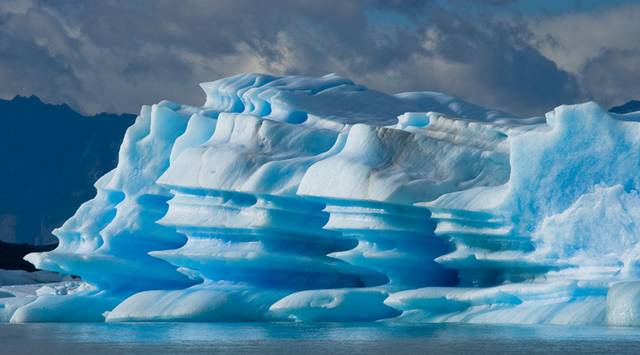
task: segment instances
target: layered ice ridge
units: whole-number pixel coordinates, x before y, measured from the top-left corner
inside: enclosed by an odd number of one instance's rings
[[[96,304],[103,303],[103,307],[85,307],[85,317],[77,320],[95,320],[128,296],[139,291],[156,288],[183,288],[197,282],[176,271],[175,266],[147,254],[154,250],[174,248],[184,244],[186,238],[173,229],[154,223],[166,213],[167,207],[166,202],[170,197],[169,190],[153,183],[168,166],[171,150],[177,137],[184,131],[190,115],[174,103],[164,102],[156,105],[143,107],[134,125],[127,130],[120,150],[118,166],[96,183],[97,197],[82,205],[73,217],[53,233],[61,240],[59,246],[51,252],[30,254],[25,258],[39,268],[78,276],[96,287],[85,294],[75,294],[55,302],[62,303],[66,301],[73,304],[81,297],[94,297]],[[50,320],[49,315],[42,313],[43,306],[35,308],[32,315],[22,311],[20,321],[33,321]],[[62,321],[67,316],[60,314]]]
[[[53,252],[28,255],[28,259],[40,268],[79,276],[92,287],[69,295],[33,299],[15,310],[12,322],[70,320],[65,312],[81,307],[87,311],[71,320],[143,321],[367,321],[384,320],[442,322],[590,324],[639,325],[637,254],[640,199],[637,194],[640,134],[636,114],[619,115],[607,113],[595,103],[558,107],[544,117],[521,118],[480,107],[440,93],[424,92],[387,95],[332,74],[320,78],[243,74],[200,85],[207,96],[203,107],[190,107],[166,101],[144,108],[123,141],[117,168],[96,182],[97,196],[83,205],[56,233],[61,245]]]
[[[227,320],[302,319],[313,320],[348,319],[340,309],[351,302],[369,297],[369,315],[358,320],[372,320],[394,316],[399,313],[382,303],[390,290],[455,282],[455,272],[446,270],[430,260],[448,250],[447,244],[433,236],[434,226],[426,209],[412,206],[413,202],[422,200],[420,193],[433,198],[443,191],[455,191],[458,184],[485,185],[505,182],[508,172],[503,133],[470,119],[459,122],[439,114],[412,114],[433,122],[427,130],[417,121],[394,117],[410,108],[434,106],[449,112],[480,108],[436,93],[411,94],[392,96],[369,90],[333,75],[317,79],[288,77],[283,78],[242,76],[202,85],[207,95],[206,109],[227,110],[206,121],[192,119],[172,155],[170,167],[157,182],[173,191],[168,212],[158,223],[172,227],[189,238],[186,244],[179,249],[151,252],[154,256],[176,265],[181,272],[204,279],[204,283],[182,291],[146,292],[131,297],[107,316],[108,321],[171,319]],[[447,151],[453,145],[459,145],[448,164],[461,165],[459,176],[450,177],[447,166],[425,156],[432,148]],[[183,305],[166,304],[166,299],[179,299],[198,296],[200,309],[185,315]],[[496,111],[484,110],[478,121],[485,122],[500,117]],[[140,309],[143,304],[163,304],[152,312]],[[326,314],[327,304],[332,305],[333,311]],[[474,135],[487,136],[487,140],[476,139]],[[465,151],[481,160],[465,156]],[[457,136],[464,131],[468,139]]]
[[[633,203],[639,181],[636,172],[640,160],[638,136],[640,125],[608,113],[594,102],[581,105],[562,106],[547,114],[547,123],[531,130],[510,136],[510,178],[507,184],[486,188],[478,187],[446,194],[434,202],[418,204],[430,207],[438,221],[437,233],[448,237],[456,243],[456,251],[438,258],[441,263],[473,273],[487,272],[487,283],[497,283],[531,277],[554,270],[585,266],[584,263],[567,263],[562,256],[572,250],[582,253],[594,248],[592,244],[599,234],[614,234],[618,237],[625,238],[624,232],[633,235],[634,221]],[[629,243],[611,245],[620,252],[634,242],[632,237]],[[600,256],[595,263],[606,263],[607,258]],[[610,225],[611,231],[606,233],[602,224]],[[622,220],[625,226],[615,230]],[[607,243],[600,241],[599,248]]]
[[[436,259],[441,264],[458,270],[462,285],[483,287],[469,292],[457,288],[431,289],[423,288],[393,295],[385,303],[404,312],[410,318],[432,321],[454,321],[510,323],[596,324],[637,325],[637,306],[628,296],[636,294],[637,281],[638,164],[640,160],[638,155],[640,126],[632,115],[609,114],[594,102],[580,105],[561,106],[546,115],[546,124],[510,136],[510,176],[508,184],[491,187],[478,187],[447,194],[432,202],[418,204],[429,208],[437,222],[436,234],[454,243],[455,250]]]

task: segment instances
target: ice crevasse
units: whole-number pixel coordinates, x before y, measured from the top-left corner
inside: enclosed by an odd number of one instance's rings
[[[144,108],[122,142],[117,168],[96,181],[96,197],[82,205],[71,219],[54,232],[61,244],[54,251],[26,256],[37,268],[80,276],[87,285],[67,294],[47,294],[18,301],[9,294],[0,293],[0,306],[10,322],[73,321],[374,321],[640,325],[640,114],[613,115],[594,103],[559,107],[541,117],[521,118],[435,92],[420,92],[391,95],[372,90],[335,75],[312,77],[244,74],[202,84],[207,101],[198,108],[165,101]]]

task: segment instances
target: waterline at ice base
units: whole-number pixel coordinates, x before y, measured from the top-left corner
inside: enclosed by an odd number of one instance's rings
[[[312,77],[243,74],[200,85],[207,96],[203,107],[193,107],[167,101],[143,107],[134,125],[129,128],[121,145],[117,167],[96,182],[96,197],[82,205],[71,219],[53,233],[61,240],[57,250],[27,255],[26,259],[41,269],[82,278],[69,287],[62,283],[29,292],[16,292],[20,288],[0,287],[0,321],[16,322],[241,321],[320,321],[445,322],[640,326],[640,113],[614,114],[593,103],[557,107],[541,117],[523,118],[431,91],[391,95],[372,90],[335,75]]]

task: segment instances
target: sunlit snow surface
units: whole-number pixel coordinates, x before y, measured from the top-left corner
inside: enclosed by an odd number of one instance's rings
[[[334,75],[317,78],[244,74],[201,85],[207,96],[203,107],[190,107],[166,101],[142,109],[135,124],[128,130],[121,147],[118,167],[96,182],[97,196],[80,207],[75,216],[54,232],[61,244],[52,252],[28,255],[27,259],[42,269],[79,276],[91,286],[72,293],[31,298],[13,312],[10,322],[69,321],[358,321],[640,325],[640,160],[640,116],[610,114],[594,103],[558,107],[544,117],[520,118],[431,91],[390,95],[371,90]]]

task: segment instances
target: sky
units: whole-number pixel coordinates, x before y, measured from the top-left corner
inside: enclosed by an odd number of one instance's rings
[[[391,93],[410,91],[439,91],[479,104],[525,116],[540,115],[558,105],[594,100],[605,106],[618,105],[640,96],[640,1],[606,0],[361,0],[274,0],[270,1],[224,0],[121,0],[0,0],[0,97],[8,99],[18,95],[36,95],[50,103],[66,103],[83,113],[110,112],[138,112],[141,105],[167,99],[186,104],[203,104],[204,96],[197,84],[244,72],[309,75],[338,74],[375,89]]]

